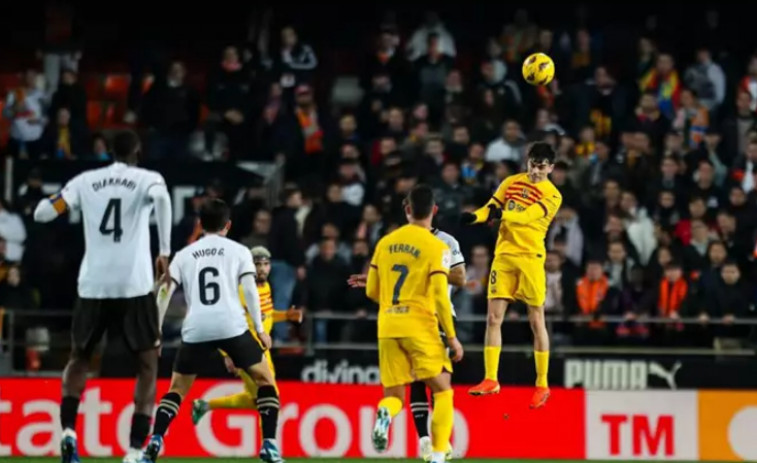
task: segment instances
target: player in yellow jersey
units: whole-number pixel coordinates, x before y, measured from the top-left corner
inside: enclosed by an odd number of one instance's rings
[[[549,355],[549,341],[544,318],[544,304],[546,296],[546,276],[544,267],[546,255],[545,238],[548,229],[562,202],[561,194],[548,178],[554,167],[555,153],[549,144],[540,142],[532,145],[528,154],[528,172],[509,176],[503,181],[487,204],[473,213],[464,213],[462,219],[466,223],[478,223],[494,220],[501,220],[493,261],[491,267],[488,291],[487,323],[484,352],[485,366],[485,379],[478,385],[468,390],[473,396],[499,393],[498,370],[501,348],[501,327],[508,304],[515,300],[520,300],[527,304],[529,321],[534,337],[535,360],[537,377],[536,389],[531,402],[531,408],[539,408],[545,405],[550,393],[547,382]]]
[[[256,282],[259,295],[262,319],[265,332],[270,334],[274,323],[285,321],[290,321],[298,323],[302,321],[302,310],[292,308],[286,311],[277,311],[273,309],[270,285],[268,281],[271,265],[271,254],[264,246],[258,246],[251,249],[251,254],[256,270]],[[245,371],[236,368],[230,358],[222,352],[228,370],[241,378],[244,385],[244,391],[233,395],[211,399],[207,401],[198,399],[193,402],[192,417],[194,424],[198,423],[201,418],[210,410],[223,409],[256,409],[257,386]],[[271,369],[275,373],[274,367],[269,348],[264,353]],[[247,314],[247,321],[253,336],[258,340],[250,318]],[[242,304],[247,307],[241,287],[239,296]]]
[[[431,423],[433,452],[431,462],[440,463],[444,461],[453,425],[453,393],[450,382],[452,367],[450,360],[458,361],[462,359],[463,349],[456,337],[448,288],[448,275],[451,263],[451,253],[448,246],[431,233],[431,221],[437,209],[432,191],[427,185],[418,185],[408,194],[405,210],[409,223],[385,236],[378,242],[372,258],[366,284],[366,295],[379,304],[378,327],[379,368],[384,397],[379,403],[372,438],[374,448],[381,453],[388,446],[388,434],[392,418],[402,411],[406,385],[418,380],[423,380],[433,392],[434,404]],[[446,334],[450,351],[449,356],[440,337],[439,324]]]

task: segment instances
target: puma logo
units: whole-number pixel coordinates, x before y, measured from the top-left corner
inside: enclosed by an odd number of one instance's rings
[[[682,366],[681,362],[676,362],[670,370],[665,369],[660,363],[656,362],[649,362],[649,374],[660,378],[666,381],[668,385],[671,389],[677,389],[677,385],[676,383],[675,376],[678,371]]]

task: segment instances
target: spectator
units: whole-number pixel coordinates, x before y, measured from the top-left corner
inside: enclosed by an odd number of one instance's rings
[[[559,254],[554,251],[548,251],[545,261],[546,280],[547,292],[544,306],[547,314],[556,315],[566,315],[563,290],[564,286],[563,277],[561,270],[561,264]]]
[[[466,276],[467,280],[465,288],[468,293],[473,297],[474,309],[474,313],[485,313],[486,297],[486,291],[489,279],[490,257],[489,248],[483,245],[476,245],[471,250],[471,255],[470,264],[466,266]]]
[[[638,55],[635,67],[636,77],[640,82],[644,82],[654,70],[654,67],[657,59],[658,53],[656,45],[652,39],[648,36],[643,36],[639,38],[637,51]]]
[[[33,213],[36,206],[40,200],[47,196],[43,190],[43,183],[40,170],[34,167],[29,173],[24,184],[19,189],[18,194],[19,196],[16,202],[17,207],[23,217],[24,223],[28,225],[33,223]]]
[[[705,134],[703,143],[698,153],[690,157],[698,161],[705,160],[711,164],[714,170],[712,182],[719,188],[723,185],[728,173],[728,168],[722,161],[725,157],[722,153],[721,139],[722,139],[720,132],[712,127],[710,127]],[[699,174],[694,172],[694,180],[698,182]]]
[[[384,225],[381,214],[378,209],[374,204],[366,204],[363,209],[362,219],[356,231],[356,239],[367,241],[370,248],[373,249],[378,241],[383,235],[383,231]]]
[[[85,126],[79,121],[72,119],[69,110],[63,107],[57,111],[55,123],[48,125],[42,138],[42,156],[60,160],[71,160],[79,158],[86,158],[89,153],[90,136]]]
[[[675,345],[680,344],[680,336],[684,329],[683,324],[678,321],[681,317],[686,315],[689,310],[688,306],[690,297],[689,292],[689,285],[684,277],[683,270],[680,264],[673,262],[667,265],[664,270],[664,276],[659,283],[657,294],[657,308],[658,316],[672,321],[663,325],[662,327],[665,337],[670,345]]]
[[[582,82],[591,78],[594,74],[597,63],[596,51],[592,49],[591,38],[588,30],[582,28],[577,30],[575,37],[575,48],[571,56],[571,62],[570,66],[571,72],[571,77],[573,82]]]
[[[349,311],[353,313],[356,318],[353,322],[345,323],[341,336],[341,342],[363,342],[376,336],[375,326],[370,323],[366,323],[369,313],[369,309],[373,309],[375,305],[366,295],[365,290],[361,288],[348,288],[345,298],[345,305]],[[370,261],[370,250],[366,241],[357,239],[353,242],[351,259],[349,267],[350,274],[367,274]]]
[[[651,203],[658,200],[662,191],[670,191],[674,196],[677,208],[682,208],[682,201],[685,196],[686,187],[684,179],[678,173],[679,170],[676,158],[667,154],[662,159],[660,163],[660,169],[655,179],[651,180],[646,196]]]
[[[721,277],[721,268],[728,258],[728,253],[725,244],[721,241],[716,240],[710,242],[707,251],[707,265],[701,272],[697,281],[696,292],[697,297],[701,298],[714,293],[717,287],[718,282]]]
[[[748,262],[748,258],[751,248],[751,234],[739,230],[735,216],[730,211],[723,209],[718,212],[716,219],[718,233],[718,237],[723,243],[726,248],[728,255],[735,259],[742,269],[747,268]]]
[[[592,199],[597,198],[600,193],[598,190],[609,181],[617,182],[614,179],[618,178],[622,172],[621,167],[615,160],[610,158],[610,149],[608,144],[603,141],[597,141],[595,145],[595,156],[588,157],[588,166],[581,175],[580,187],[583,192]]]
[[[205,149],[210,153],[216,153],[216,134],[221,131],[228,139],[228,153],[233,158],[244,157],[248,144],[248,127],[250,120],[250,112],[252,103],[250,86],[248,80],[249,75],[240,58],[239,51],[236,47],[230,46],[224,49],[220,65],[209,78],[207,101],[210,112],[206,120],[205,137]],[[191,117],[186,125],[191,125]]]
[[[365,175],[360,167],[359,163],[356,159],[344,158],[340,162],[338,170],[338,180],[341,186],[342,198],[344,202],[354,210],[350,213],[350,217],[358,217],[363,204],[366,190],[365,179]]]
[[[8,154],[22,158],[38,159],[42,148],[42,137],[46,121],[44,115],[44,95],[37,85],[37,73],[33,70],[27,70],[25,74],[24,86],[8,92],[3,109],[3,116],[11,121],[10,138],[7,147]]]
[[[722,68],[716,63],[712,59],[711,51],[706,47],[701,47],[697,49],[696,58],[696,64],[688,68],[684,76],[685,85],[698,95],[702,104],[710,111],[715,111],[724,102],[726,91],[726,78]]]
[[[627,340],[645,340],[649,335],[649,330],[643,319],[650,315],[654,305],[653,294],[645,284],[644,267],[636,266],[632,268],[629,280],[629,284],[623,291],[621,299],[621,308],[625,321],[617,325],[616,334],[619,338]]]
[[[487,42],[486,49],[486,60],[491,62],[493,68],[492,71],[492,80],[496,82],[500,82],[504,80],[508,72],[508,68],[503,58],[504,54],[501,46],[495,37],[490,37]]]
[[[652,217],[653,221],[665,227],[674,227],[680,220],[680,214],[675,202],[676,200],[675,193],[671,190],[660,190]]]
[[[485,156],[486,161],[490,162],[499,161],[509,161],[514,162],[517,166],[523,162],[524,150],[524,143],[520,125],[517,121],[511,120],[507,120],[502,127],[502,133],[501,137],[490,143],[487,148]]]
[[[591,259],[587,262],[585,275],[578,282],[576,288],[576,305],[579,315],[585,317],[587,321],[576,325],[576,344],[604,344],[607,338],[606,325],[602,320],[602,316],[611,314],[614,304],[613,299],[617,299],[617,291],[610,286],[608,278],[604,275],[602,263],[597,260]]]
[[[624,87],[618,84],[605,66],[600,66],[592,73],[593,79],[593,86],[588,81],[583,88],[586,95],[579,103],[582,107],[581,120],[591,125],[594,129],[597,137],[612,142],[617,138],[616,134],[624,124],[627,111],[627,103],[628,97]]]
[[[751,102],[751,97],[749,93],[740,89],[737,93],[735,101],[736,111],[732,116],[725,119],[722,126],[721,133],[723,134],[724,150],[723,162],[729,165],[738,157],[746,153],[749,140],[749,133],[757,127],[757,119],[753,110],[750,106]],[[754,89],[757,91],[757,81]]]
[[[641,265],[646,266],[652,253],[657,246],[656,240],[654,236],[653,222],[649,219],[646,208],[639,206],[636,195],[631,191],[627,191],[622,192],[620,207],[625,217],[624,223],[628,237],[638,253]]]
[[[383,28],[380,32],[377,42],[376,49],[367,57],[363,72],[361,79],[361,85],[364,91],[369,92],[374,88],[373,79],[377,76],[384,76],[388,81],[388,85],[401,96],[401,101],[405,101],[410,72],[408,63],[401,54],[397,51],[396,31],[392,28]]]
[[[298,178],[305,176],[313,177],[324,174],[327,168],[328,160],[325,154],[325,149],[327,145],[327,133],[330,129],[328,117],[320,110],[316,104],[312,87],[304,83],[296,88],[296,103],[294,116],[290,123],[291,127],[287,133],[291,141],[287,162],[288,174]]]
[[[300,42],[297,34],[293,27],[289,26],[282,29],[281,34],[281,45],[280,52],[277,63],[277,67],[280,73],[280,83],[285,90],[292,89],[299,85],[312,82],[312,75],[318,64],[318,60],[312,46]]]
[[[660,245],[655,251],[649,263],[647,275],[649,281],[653,283],[660,281],[664,274],[664,270],[668,264],[674,261],[673,253],[670,246],[664,245]]]
[[[724,192],[715,185],[715,167],[708,159],[704,159],[699,162],[698,168],[694,174],[695,183],[690,191],[691,195],[702,197],[705,201],[708,210],[706,216],[709,221],[713,220],[716,212],[719,208],[725,205],[725,199]]]
[[[705,268],[707,263],[707,251],[714,238],[711,236],[710,231],[705,223],[702,219],[694,219],[690,221],[691,237],[689,244],[684,248],[684,262],[686,270],[693,273],[698,276]]]
[[[671,128],[671,121],[665,117],[660,110],[656,92],[648,91],[640,97],[639,104],[635,111],[636,119],[636,123],[639,130],[647,134],[656,148],[660,149],[663,145],[664,138]]]
[[[266,209],[260,209],[255,213],[252,226],[252,230],[250,234],[242,238],[240,242],[248,248],[252,248],[258,246],[266,246],[268,242],[268,238],[270,234],[272,220],[271,213]]]
[[[347,263],[351,262],[352,256],[352,248],[345,242],[341,240],[341,233],[339,228],[333,223],[326,223],[322,224],[319,241],[313,244],[306,250],[305,255],[306,264],[311,265],[313,261],[319,254],[323,240],[332,240],[336,246],[336,255],[343,263]]]
[[[548,248],[552,249],[558,237],[566,242],[565,254],[565,258],[569,259],[575,266],[580,266],[583,260],[584,248],[584,237],[579,222],[579,218],[575,209],[568,204],[559,209],[557,213],[554,221],[547,234],[547,242]]]
[[[521,115],[522,93],[515,82],[505,76],[500,77],[496,72],[496,62],[491,60],[481,62],[480,70],[482,79],[478,86],[478,92],[488,97],[484,92],[488,90],[492,92],[493,104],[497,109],[501,116],[508,118],[520,119]]]
[[[7,269],[7,275],[0,287],[0,307],[19,310],[35,309],[37,305],[31,289],[22,280],[20,267],[14,265]]]
[[[438,207],[437,220],[449,226],[458,223],[460,212],[465,201],[469,196],[468,188],[460,184],[460,169],[456,163],[448,161],[442,166],[440,180],[436,183],[435,194],[435,199]]]
[[[84,87],[77,81],[78,76],[75,70],[70,68],[65,68],[61,74],[61,83],[57,87],[53,95],[48,114],[50,119],[55,118],[60,108],[66,108],[70,111],[72,120],[76,121],[82,124],[86,124],[87,120],[87,96]]]
[[[750,110],[753,112],[757,111],[757,55],[753,55],[749,61],[747,69],[747,75],[740,80],[739,90],[747,93],[750,97]]]
[[[454,39],[442,22],[437,12],[429,11],[425,13],[424,23],[419,28],[414,31],[406,46],[407,57],[410,61],[414,61],[425,55],[429,52],[429,36],[434,35],[438,36],[438,46],[439,52],[451,57],[455,57],[457,53]]]
[[[528,12],[522,8],[515,11],[513,22],[504,26],[500,41],[505,49],[505,60],[510,64],[516,64],[520,65],[521,60],[525,58],[527,52],[534,46],[538,31],[538,27],[529,20]]]
[[[578,140],[574,149],[576,156],[583,158],[589,158],[596,155],[596,148],[595,143],[597,138],[595,128],[591,125],[587,125],[582,127],[579,133]]]
[[[721,269],[721,278],[716,285],[715,292],[706,296],[706,314],[700,317],[705,320],[718,319],[722,321],[723,325],[718,327],[715,332],[715,349],[721,349],[740,344],[740,339],[746,336],[745,327],[733,326],[733,321],[739,318],[744,318],[753,316],[754,297],[744,283],[736,261],[728,260],[723,265]]]
[[[171,65],[165,81],[155,82],[146,93],[141,110],[141,120],[148,129],[148,157],[154,160],[168,159],[175,160],[185,160],[188,155],[188,147],[190,135],[197,128],[200,105],[199,94],[185,82],[186,69],[183,63],[175,60]]]
[[[675,235],[681,242],[685,246],[690,243],[692,233],[691,229],[693,220],[700,220],[704,221],[706,218],[707,209],[706,204],[703,198],[698,196],[692,196],[689,200],[688,210],[689,212],[689,217],[681,220],[676,224]]]
[[[5,241],[5,249],[3,250],[4,260],[11,262],[17,263],[21,262],[24,252],[24,244],[27,237],[26,228],[19,214],[9,211],[5,201],[0,200],[0,237]]]
[[[7,258],[7,242],[0,234],[0,285],[6,281],[10,269],[14,264],[13,262],[9,262]]]
[[[444,106],[445,86],[447,76],[453,68],[453,60],[449,55],[445,55],[440,46],[440,37],[435,34],[430,34],[427,39],[428,45],[427,53],[417,58],[414,62],[419,99],[423,102],[428,105],[432,121],[437,122],[440,120]]]
[[[604,270],[607,275],[609,285],[617,290],[622,291],[628,286],[631,274],[631,270],[637,263],[629,257],[625,244],[620,240],[616,240],[609,242],[607,249],[607,259],[604,266]]]
[[[672,119],[675,115],[679,108],[681,92],[681,83],[672,55],[666,53],[662,53],[657,56],[655,69],[643,76],[640,82],[640,88],[642,92],[654,91],[657,95],[660,110],[667,118]]]
[[[272,288],[273,303],[276,310],[287,310],[291,305],[293,291],[297,280],[301,280],[305,278],[304,257],[303,250],[299,247],[300,237],[299,229],[295,215],[303,203],[302,193],[297,187],[289,187],[284,190],[282,197],[283,205],[273,210],[271,228],[268,239],[268,248],[271,252],[272,256],[270,280]],[[278,339],[282,339],[285,335],[280,328],[278,332],[274,327],[274,333]]]
[[[739,182],[741,187],[745,193],[749,194],[757,185],[754,180],[754,176],[757,171],[757,140],[750,140],[747,145],[746,151],[744,156],[740,156],[735,162],[732,175],[737,182]]]
[[[343,301],[347,288],[345,282],[349,275],[349,268],[336,254],[338,248],[334,239],[324,238],[319,245],[319,253],[308,267],[308,277],[305,283],[302,306],[315,315],[333,313],[343,308]],[[328,328],[330,324],[327,320],[316,319],[314,323],[314,343],[324,343],[334,339],[329,334]]]
[[[696,149],[703,142],[705,133],[709,125],[709,114],[706,107],[700,103],[696,94],[690,89],[683,89],[680,93],[680,107],[677,111],[676,116],[672,125],[674,129],[683,132],[685,144],[690,149]]]
[[[94,160],[101,161],[109,161],[112,157],[109,151],[108,143],[105,137],[102,133],[95,133],[92,138],[92,150],[91,155]]]

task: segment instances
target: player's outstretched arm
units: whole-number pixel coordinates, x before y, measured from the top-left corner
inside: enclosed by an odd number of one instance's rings
[[[64,213],[69,209],[68,205],[60,193],[47,198],[41,199],[36,207],[33,215],[35,222],[45,223],[54,220],[60,215]]]
[[[301,323],[303,319],[303,310],[293,306],[286,310],[274,310],[272,315],[273,319],[273,323],[277,323],[287,321],[297,323]]]
[[[366,289],[366,296],[370,299],[379,304],[379,296],[380,292],[379,287],[379,276],[377,267],[371,264],[365,285]]]

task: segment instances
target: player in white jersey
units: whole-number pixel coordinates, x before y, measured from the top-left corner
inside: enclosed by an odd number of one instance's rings
[[[256,403],[260,416],[263,440],[260,458],[267,463],[283,462],[275,441],[279,408],[279,398],[272,373],[263,353],[271,346],[271,339],[264,329],[255,277],[256,270],[248,248],[225,237],[230,227],[230,209],[222,200],[208,200],[200,209],[200,222],[204,236],[177,253],[169,267],[172,282],[163,283],[159,289],[157,302],[161,321],[175,288],[183,285],[188,311],[182,327],[182,343],[176,357],[169,391],[162,397],[156,415],[152,436],[144,452],[142,463],[155,463],[163,444],[163,438],[171,422],[177,415],[183,399],[187,396],[196,377],[197,370],[219,350],[225,351],[236,367],[246,371],[258,387]],[[260,343],[256,341],[249,329],[238,293],[240,284]]]
[[[139,138],[134,132],[126,131],[116,135],[113,141],[114,163],[106,167],[85,171],[69,181],[60,193],[40,201],[34,212],[35,222],[48,222],[71,209],[81,210],[85,239],[85,251],[78,277],[78,298],[74,310],[71,330],[73,351],[63,374],[62,396],[60,417],[62,428],[61,457],[63,463],[79,463],[75,430],[80,396],[84,389],[91,357],[106,331],[109,339],[121,337],[137,358],[138,370],[135,388],[135,408],[131,423],[130,446],[125,462],[135,462],[147,436],[154,407],[160,332],[157,310],[153,294],[154,276],[151,260],[149,221],[151,213],[155,209],[159,240],[159,255],[155,262],[157,274],[167,274],[172,220],[170,199],[164,179],[159,173],[136,167],[140,148]]]
[[[430,461],[432,456],[432,446],[428,428],[429,409],[430,405],[426,389],[426,384],[422,381],[416,381],[410,385],[410,408],[413,415],[415,427],[419,437],[419,443],[422,457],[426,461]],[[453,236],[436,228],[431,228],[432,233],[450,247],[452,259],[448,276],[450,296],[456,287],[463,287],[466,282],[465,261],[458,242]],[[352,275],[348,281],[351,287],[364,287],[368,275]],[[452,458],[451,446],[447,453],[447,459]],[[453,305],[452,310],[453,317],[457,317]],[[444,338],[444,331],[440,332]]]

